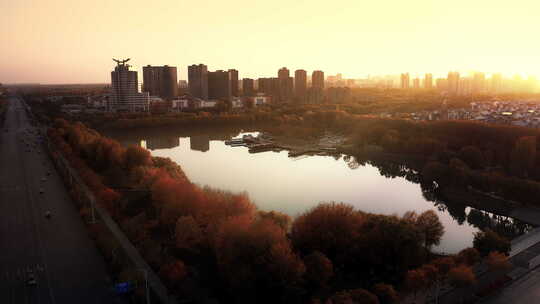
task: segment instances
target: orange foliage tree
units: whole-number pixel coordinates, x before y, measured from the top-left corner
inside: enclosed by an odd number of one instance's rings
[[[306,268],[306,276],[307,280],[313,284],[318,287],[324,287],[334,274],[334,271],[332,261],[327,258],[323,253],[316,251],[304,257],[304,261]]]

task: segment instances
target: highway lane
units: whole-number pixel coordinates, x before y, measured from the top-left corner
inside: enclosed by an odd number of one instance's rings
[[[61,180],[44,150],[38,143],[38,136],[30,123],[20,100],[11,98],[4,127],[0,135],[0,303],[52,303],[117,303],[110,291],[112,283],[106,272],[104,261],[88,236],[86,229]],[[37,286],[27,286],[26,281],[32,273],[37,279]],[[44,215],[48,209],[53,213],[49,220]]]
[[[482,301],[483,304],[506,304],[510,303],[515,304],[531,304],[540,302],[540,271],[536,269],[507,286],[504,289],[490,297]]]

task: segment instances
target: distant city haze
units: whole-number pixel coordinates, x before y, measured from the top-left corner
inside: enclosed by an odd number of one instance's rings
[[[342,73],[344,77],[352,78],[409,72],[412,78],[433,72],[434,77],[445,76],[452,70],[463,72],[476,70],[488,73],[501,72],[507,76],[514,74],[540,76],[540,40],[536,38],[540,23],[540,2],[533,0],[498,1],[488,0],[464,0],[446,1],[426,0],[396,1],[321,0],[297,1],[283,0],[264,1],[242,0],[218,1],[201,0],[123,1],[98,0],[93,1],[52,0],[2,0],[0,4],[0,83],[108,83],[113,65],[111,58],[132,58],[133,69],[141,72],[144,65],[168,65],[178,67],[178,79],[187,79],[187,65],[204,63],[212,70],[238,69],[240,79],[275,76],[279,68],[302,69],[307,71],[322,70],[327,75]]]

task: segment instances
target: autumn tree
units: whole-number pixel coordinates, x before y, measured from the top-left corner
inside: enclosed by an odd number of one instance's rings
[[[427,266],[423,266],[424,272],[428,274],[433,278],[432,269],[434,269],[429,266],[436,268],[435,279],[436,280],[432,281],[435,285],[435,297],[438,298],[441,284],[447,278],[449,271],[455,267],[455,260],[451,257],[442,257],[434,260]]]
[[[270,220],[262,220],[258,221],[248,215],[241,215],[224,220],[220,225],[213,239],[213,248],[216,255],[219,269],[227,285],[235,295],[246,297],[254,302],[257,294],[272,298],[276,301],[284,301],[283,297],[292,297],[305,271],[305,265],[293,251],[282,228]]]
[[[451,269],[448,275],[448,279],[451,285],[458,288],[463,288],[468,287],[474,284],[476,280],[475,276],[470,267],[465,265],[460,265],[452,269]]]
[[[511,244],[509,240],[499,235],[495,232],[490,229],[486,229],[485,231],[480,231],[474,234],[473,245],[476,249],[480,252],[481,256],[486,256],[493,251],[497,251],[508,255],[511,249]]]
[[[337,257],[337,260],[333,260],[334,264],[341,263],[346,264],[346,270],[352,275],[361,272],[368,272],[377,273],[378,277],[370,283],[374,284],[380,281],[390,280],[397,274],[403,275],[406,271],[419,264],[424,260],[424,250],[422,246],[422,239],[415,224],[396,216],[390,216],[371,214],[364,214],[364,222],[359,232],[358,240],[351,243],[347,249],[342,251]]]
[[[514,173],[519,176],[527,177],[530,169],[534,167],[536,160],[536,147],[537,145],[535,136],[525,136],[519,138],[516,142],[512,151],[510,155],[510,167]]]
[[[451,257],[442,257],[436,259],[431,262],[437,269],[437,271],[439,276],[443,276],[447,275],[450,270],[455,267],[455,260]]]
[[[419,230],[422,235],[424,242],[425,248],[429,250],[430,247],[434,245],[438,245],[444,233],[444,227],[440,221],[438,215],[432,210],[427,210],[418,216],[416,220],[416,226]]]
[[[312,283],[318,287],[324,287],[334,274],[333,264],[322,252],[315,251],[304,258],[304,263],[306,267],[306,271],[305,275],[308,281]]]
[[[376,295],[363,288],[357,288],[359,289],[354,289],[349,291],[349,294],[351,298],[355,304],[380,304],[379,300]]]
[[[120,202],[121,197],[120,193],[110,188],[106,187],[99,191],[98,196],[100,203],[108,210],[110,214],[114,217],[118,216],[120,211],[119,200]]]
[[[477,249],[473,248],[465,248],[458,253],[456,257],[456,262],[461,263],[471,266],[478,262],[480,259],[480,254]]]
[[[512,266],[508,258],[505,254],[499,252],[493,251],[491,252],[490,252],[486,259],[486,262],[490,270],[494,272],[504,272],[510,269]]]
[[[351,296],[348,291],[341,291],[339,292],[338,292],[333,295],[328,299],[327,304],[354,304],[354,303]]]
[[[480,149],[479,149],[475,146],[464,146],[459,152],[459,158],[465,162],[470,168],[477,169],[483,168],[484,164],[484,160],[483,155]]]
[[[403,214],[402,219],[403,219],[415,225],[418,218],[418,214],[415,212],[417,211],[407,211]]]
[[[447,167],[439,162],[434,161],[430,161],[432,162],[429,162],[423,167],[422,172],[422,177],[423,181],[431,183],[432,182],[436,182],[440,184],[442,183],[443,184],[447,181],[448,169]]]
[[[171,286],[173,286],[177,284],[187,276],[187,270],[185,264],[180,260],[174,260],[174,261],[164,264],[160,267],[159,272],[160,277],[164,278],[168,281]]]
[[[383,304],[394,304],[398,302],[399,298],[398,294],[392,285],[381,283],[379,283],[373,286],[373,292],[378,298],[380,303]]]
[[[476,278],[470,266],[463,265],[459,265],[449,271],[448,275],[448,279],[451,285],[455,287],[463,290],[463,292],[469,287],[473,286],[476,282]],[[463,301],[464,296],[461,300]]]
[[[416,300],[416,296],[419,291],[423,290],[428,287],[428,282],[425,273],[420,269],[412,269],[414,270],[409,270],[406,274],[405,278],[404,283],[405,286],[408,291],[413,293],[414,300],[415,298]]]
[[[124,231],[129,237],[133,242],[138,242],[148,237],[147,231],[145,228],[145,224],[147,221],[146,213],[142,212],[137,215],[130,218],[125,219],[122,223],[122,227]]]
[[[224,220],[231,217],[244,216],[244,215],[253,219],[256,217],[256,207],[250,199],[247,193],[234,193],[227,191],[219,190],[208,187],[205,187],[200,194],[198,188],[192,200],[200,200],[199,207],[196,212],[196,218],[199,223],[204,226],[211,226]]]
[[[205,237],[204,233],[198,224],[192,216],[183,216],[177,219],[175,230],[175,239],[177,248],[186,249],[191,251],[198,252],[200,248],[205,242]]]
[[[125,156],[126,160],[125,161],[127,169],[130,170],[135,167],[139,166],[143,166],[150,165],[152,161],[151,158],[150,152],[147,150],[138,146],[131,146],[127,148]]]
[[[352,206],[341,203],[322,203],[301,215],[294,221],[291,231],[291,239],[295,247],[306,253],[315,251],[319,251],[323,253],[332,260],[340,253],[345,252],[350,249],[352,243],[357,237],[364,218],[362,214],[354,210]]]
[[[279,226],[285,231],[288,231],[292,221],[290,217],[290,216],[287,215],[283,213],[275,211],[262,211],[262,210],[258,212],[258,216],[262,219],[268,219],[274,222]]]

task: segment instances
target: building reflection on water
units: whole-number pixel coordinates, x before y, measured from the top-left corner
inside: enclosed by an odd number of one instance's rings
[[[176,147],[180,145],[180,138],[176,136],[177,137],[150,137],[146,139],[146,148],[150,150],[163,149],[168,149]]]
[[[206,135],[200,135],[196,136],[191,136],[190,139],[190,146],[191,150],[192,150],[204,152],[210,151],[209,150],[210,137]]]
[[[142,147],[150,150],[169,149],[177,147],[180,145],[180,137],[176,136],[172,137],[160,136],[152,136],[154,137],[149,137],[144,140],[135,142],[128,142],[124,141],[124,143],[128,143],[129,145],[134,144],[138,145]],[[196,151],[206,152],[210,150],[210,136],[204,135],[199,135],[195,136],[190,136],[190,149]]]

